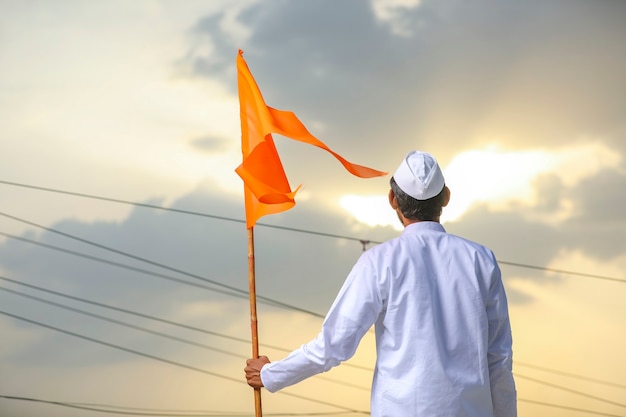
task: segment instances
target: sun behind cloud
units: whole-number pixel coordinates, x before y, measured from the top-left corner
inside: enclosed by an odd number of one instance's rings
[[[620,162],[620,155],[600,143],[586,142],[566,148],[553,150],[533,149],[522,151],[509,151],[500,149],[495,146],[462,152],[456,156],[443,169],[446,182],[452,193],[450,204],[443,211],[442,222],[455,221],[476,204],[487,204],[490,209],[496,211],[516,210],[520,207],[532,207],[537,205],[535,190],[535,180],[542,175],[550,174],[560,179],[564,187],[572,187],[581,180],[592,175],[605,168],[616,168]],[[390,209],[386,195],[344,195],[340,200],[341,207],[353,215],[356,220],[371,226],[392,226],[399,230],[401,226],[394,211]],[[568,218],[570,206],[566,201],[562,204],[563,212],[554,214],[556,219]]]

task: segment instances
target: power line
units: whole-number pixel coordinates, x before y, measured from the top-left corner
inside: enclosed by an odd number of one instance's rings
[[[158,336],[193,346],[217,352],[223,354],[247,360],[249,356],[239,354],[229,351],[193,341],[150,329],[107,317],[94,313],[68,306],[38,297],[17,291],[6,288],[0,286],[0,291],[5,291],[23,297],[60,308],[77,313],[95,318],[129,328]],[[343,381],[321,376],[318,379],[362,390],[369,390],[369,388]]]
[[[0,184],[32,189],[74,196],[130,205],[197,216],[232,222],[245,223],[245,220],[181,209],[170,208],[156,205],[94,195],[38,186],[31,185],[20,183],[0,180]],[[552,268],[502,260],[497,260],[500,264],[523,268],[538,270],[562,274],[626,283],[626,279],[618,278],[595,274],[582,273],[574,271]],[[302,229],[261,223],[256,223],[256,226],[278,229],[288,231],[341,239],[356,241],[364,245],[364,241],[370,244],[379,244],[384,242],[373,240],[368,240],[342,235],[314,231]]]
[[[156,277],[175,282],[227,295],[244,299],[248,298],[247,294],[238,292],[234,292],[207,286],[197,283],[166,275],[157,272],[144,269],[127,264],[117,262],[76,251],[18,236],[2,232],[0,232],[0,235],[13,239],[63,253],[106,264]]]
[[[0,280],[2,280],[33,289],[69,299],[120,312],[131,315],[156,321],[178,327],[203,333],[243,343],[249,344],[250,340],[245,339],[184,324],[142,313],[131,310],[113,306],[80,297],[74,296],[24,282],[11,279],[6,277],[0,276]],[[259,343],[263,347],[285,352],[290,352],[294,349],[289,349],[269,344]],[[346,366],[372,372],[373,368],[350,363],[343,363],[342,366]]]
[[[47,404],[83,410],[122,415],[146,416],[163,417],[207,417],[228,415],[231,416],[248,416],[251,414],[236,414],[213,412],[203,412],[199,413],[191,412],[148,411],[146,412],[136,411],[124,411],[124,409],[112,409],[102,406],[85,405],[80,403],[74,403],[37,399],[33,398],[4,395],[0,395],[1,398]]]
[[[241,290],[234,292],[207,286],[148,270],[87,254],[53,245],[47,244],[30,239],[2,232],[0,232],[0,235],[10,238],[60,252],[87,259],[152,276],[187,285],[244,299],[248,299],[247,291]],[[283,308],[292,309],[321,318],[325,317],[321,314],[307,310],[274,300],[270,298],[257,295],[257,298],[262,302],[271,305]],[[214,285],[220,285],[220,283],[206,278],[203,280]]]
[[[532,400],[522,398],[518,398],[518,401],[523,402],[540,405],[550,407],[562,409],[572,411],[581,412],[596,415],[610,417],[623,417],[623,415],[619,415],[590,410],[567,406],[554,404],[543,402]]]
[[[213,291],[222,292],[230,295],[239,296],[236,294],[225,292],[218,289],[203,286],[198,284],[146,270],[112,261],[107,260],[90,255],[46,244],[29,239],[1,232],[0,234],[8,237],[55,250],[97,261],[128,269],[135,271],[144,273],[198,287]],[[584,377],[557,371],[551,371],[554,373],[570,376],[624,388],[625,386],[604,381]],[[12,282],[29,286],[44,291],[50,292],[62,296],[66,295],[27,284],[22,284],[21,282],[1,277],[0,278]],[[269,301],[271,303],[280,303],[281,306],[294,309],[302,312],[302,309],[259,296],[263,301]],[[367,370],[372,370],[369,368],[352,364],[346,364],[346,365]],[[274,346],[264,345],[267,347],[288,352],[289,350]],[[323,318],[321,314],[305,311],[304,312]],[[211,280],[207,280],[211,283],[215,282]],[[129,314],[137,314],[130,311]],[[94,305],[99,303],[90,302]],[[531,364],[526,366],[532,367]],[[515,362],[523,365],[520,362]],[[110,306],[104,306],[110,308]],[[134,255],[129,256],[134,257]]]
[[[0,276],[1,280],[58,296],[108,309],[167,324],[182,328],[199,332],[247,344],[251,342],[249,340],[184,324],[127,309],[117,307],[87,299],[83,297],[78,297],[20,281],[14,280],[6,277]],[[583,380],[614,387],[626,389],[626,385],[616,383],[599,379],[553,369],[517,360],[513,363],[517,366],[522,366],[554,374]],[[260,343],[261,346],[267,348],[285,352],[290,352],[294,350],[278,346]],[[373,368],[349,363],[343,363],[342,366],[352,367],[368,371],[373,371]]]
[[[506,265],[520,267],[530,269],[540,270],[546,272],[550,272],[568,275],[570,275],[591,278],[612,281],[617,282],[626,283],[626,279],[624,279],[606,276],[594,274],[583,273],[572,271],[553,268],[546,267],[542,267],[519,263],[510,262],[506,261],[498,260],[498,263]]]
[[[92,260],[99,262],[142,273],[200,288],[242,298],[247,298],[247,294],[235,293],[225,291],[217,288],[207,287],[200,284],[165,275],[156,272],[143,269],[126,264],[119,263],[79,252],[48,244],[22,237],[2,232],[0,234],[9,238],[44,247],[53,250]],[[561,371],[553,370],[517,361],[516,364],[563,375],[614,386],[621,388],[626,388],[626,386],[614,383],[586,377]],[[31,285],[21,283],[21,282],[0,277],[0,279],[4,279],[18,284],[30,286],[30,287],[56,294],[62,296],[66,295]],[[267,347],[278,350],[282,350],[286,352],[292,351],[275,346],[265,345]],[[365,370],[371,370],[371,368],[364,367],[352,364],[346,364],[346,365],[364,369]],[[264,303],[268,300],[264,297],[260,297]],[[317,317],[323,316],[318,313],[312,314]],[[94,304],[99,304],[82,299],[87,302]],[[137,313],[125,311],[130,314],[137,314]],[[105,305],[105,308],[113,308],[111,307]]]
[[[132,407],[123,407],[110,405],[83,403],[77,403],[47,400],[20,396],[0,395],[0,398],[12,400],[24,401],[47,404],[103,413],[112,413],[124,415],[149,416],[158,417],[217,417],[221,416],[240,417],[246,417],[253,415],[248,413],[217,411],[196,411],[174,410],[148,409]],[[267,416],[321,416],[344,415],[348,413],[342,411],[340,412],[299,413],[263,413]]]
[[[242,358],[246,358],[245,356],[236,354],[232,352],[202,344],[148,329],[117,320],[108,318],[100,315],[71,307],[30,295],[6,288],[0,287],[0,290],[5,291],[28,298],[61,308],[93,317],[127,327],[156,335],[180,342],[215,351],[232,356]],[[546,385],[573,393],[619,406],[626,407],[626,405],[602,398],[594,396],[544,381],[522,375],[515,373],[516,377],[529,380],[538,383]],[[605,381],[598,380],[558,371],[527,364],[522,364],[530,367],[551,372],[558,374],[570,376],[601,383],[619,386],[619,384],[612,384]],[[367,390],[368,388],[328,378],[320,378],[331,382],[340,383],[344,385],[359,389]],[[14,280],[7,279],[1,276],[0,279],[15,282]],[[238,340],[243,341],[243,339]]]
[[[0,290],[5,291],[64,309],[93,317],[137,330],[143,331],[173,340],[215,351],[232,356],[241,358],[245,358],[245,356],[184,339],[123,322],[118,320],[112,319],[93,313],[67,306],[54,302],[6,288],[0,287]],[[626,405],[571,389],[555,384],[522,375],[516,373],[515,377],[525,379],[559,389],[611,404],[626,407]],[[567,376],[574,377],[594,382],[621,387],[621,385],[564,372],[542,367],[524,363],[519,363],[523,366],[527,366],[532,368]],[[367,390],[368,388],[328,378],[319,378],[332,382],[338,383],[360,389]],[[19,282],[2,277],[0,278],[12,282],[19,283]],[[577,411],[588,412],[593,412],[588,410],[576,409]],[[248,342],[242,339],[235,339],[239,341]],[[555,406],[556,405],[544,404],[545,405]],[[120,309],[122,311],[128,312],[129,311]],[[286,351],[287,349],[277,348]],[[209,333],[215,334],[213,331]],[[67,333],[74,335],[73,333]],[[53,328],[48,326],[45,327]]]
[[[519,374],[514,372],[515,377],[524,379],[540,384],[582,396],[599,401],[609,404],[615,405],[621,407],[626,408],[626,404],[617,402],[603,398],[572,389],[555,384],[545,381]]]
[[[21,320],[53,330],[57,331],[86,340],[156,360],[185,368],[232,381],[242,383],[243,381],[188,365],[155,356],[89,337],[35,321],[0,310],[0,313],[13,318]],[[525,379],[582,396],[617,406],[626,407],[626,405],[603,398],[585,393],[555,384],[522,375],[516,373],[514,377]],[[368,414],[367,412],[355,410],[303,396],[287,392],[280,392],[293,397],[336,407],[355,413]],[[601,413],[590,410],[579,409],[529,400],[520,400],[535,403],[542,405],[601,415],[612,416],[614,415]],[[129,327],[148,331],[151,333],[156,333],[149,330],[141,328],[137,326],[129,325]],[[63,307],[70,310],[85,313],[83,311],[67,307]],[[105,318],[105,320],[119,323],[118,321]],[[86,314],[101,318],[102,316],[95,315],[88,313]],[[38,299],[38,297],[29,297],[30,298]],[[56,302],[50,304],[58,305]],[[17,292],[9,290],[9,292]]]
[[[203,344],[150,329],[107,317],[94,313],[83,310],[58,303],[35,296],[6,288],[0,286],[0,291],[4,291],[16,295],[60,308],[77,313],[95,318],[125,327],[159,336],[182,343],[198,347],[231,356],[247,359],[247,356],[237,354],[233,352]]]
[[[108,413],[113,412],[124,415],[138,415],[160,417],[168,416],[171,417],[215,417],[220,416],[243,417],[253,416],[249,413],[245,413],[218,411],[197,411],[175,410],[147,409],[132,407],[125,407],[109,405],[84,403],[75,403],[59,401],[46,400],[28,397],[4,395],[0,394],[0,398],[11,400],[26,401],[80,409]],[[524,402],[544,406],[578,412],[607,417],[622,417],[622,415],[611,414],[597,411],[549,403],[521,398],[517,398],[519,402]],[[264,412],[264,415],[274,417],[285,416],[331,416],[344,415],[348,414],[347,412],[340,411],[336,412],[329,412],[287,413],[270,413]],[[138,412],[133,410],[144,410],[145,413]]]
[[[88,194],[68,191],[56,189],[0,180],[0,184],[2,184],[50,192],[87,198],[148,208],[208,218],[245,224],[245,220],[193,211],[189,210],[170,208],[152,204],[135,202],[131,201]],[[328,233],[304,230],[300,229],[257,222],[255,226],[259,226],[283,230],[310,234],[315,235],[357,241],[361,239],[351,237]]]
[[[247,339],[241,338],[192,326],[123,308],[118,307],[84,298],[71,295],[28,283],[0,276],[0,279],[11,283],[72,300],[131,315],[194,331],[235,341],[246,344],[251,342]],[[526,362],[515,360],[514,365],[527,367],[546,372],[555,374],[620,388],[626,388],[626,386],[621,384],[571,373],[531,364]],[[259,343],[262,347],[276,350],[284,352],[291,352],[293,349],[286,348],[274,345]],[[350,363],[343,363],[342,366],[346,366],[372,372],[374,368]]]
[[[517,360],[513,363],[517,366],[521,366],[530,368],[559,375],[574,378],[605,385],[619,388],[626,389],[626,385],[616,383],[598,379],[579,375],[567,372],[556,370],[549,368],[518,361]]]
[[[602,279],[620,282],[626,282],[626,280],[592,274],[587,274],[570,271],[556,269],[511,262],[503,261],[498,261],[502,264],[551,272],[588,277],[593,278]],[[317,234],[327,236],[355,240],[359,240],[337,235],[333,235],[313,232],[313,234]],[[293,228],[275,227],[277,228],[287,230],[307,233],[309,232]],[[22,221],[23,220],[3,213],[0,214],[18,221]],[[45,229],[54,232],[58,232],[51,229],[40,226],[33,223],[27,222],[28,223]],[[122,253],[114,249],[102,246],[98,246],[104,249],[111,250],[117,253]],[[556,385],[551,384],[536,380],[533,381],[543,383],[558,388],[563,388]],[[154,263],[155,265],[179,272],[178,270],[163,266],[163,265]],[[150,205],[139,204],[130,202],[124,202],[128,204],[142,205],[148,207],[152,206]],[[222,218],[222,220],[227,220],[240,222],[244,221],[234,219]],[[183,213],[186,211],[182,210],[172,209],[169,211],[177,211]],[[221,217],[217,216],[205,215],[207,217],[219,218]],[[65,236],[75,238],[70,235],[64,234],[63,232],[59,232]],[[159,208],[169,210],[169,209],[156,206],[151,208]],[[580,394],[579,392],[572,390],[568,391]],[[597,397],[590,397],[596,399],[605,400]],[[613,403],[625,407],[623,404]],[[185,214],[194,214],[190,211]],[[588,379],[598,382],[599,380]],[[226,285],[224,284],[218,283],[217,285]],[[135,258],[144,261],[142,258]],[[116,201],[113,199],[108,199],[111,201]],[[372,243],[382,243],[373,241]],[[202,215],[201,213],[195,213],[195,214]],[[264,226],[273,227],[270,225],[266,225]],[[77,239],[82,241],[81,237]],[[288,308],[294,307],[292,305]],[[567,373],[561,373],[565,375]],[[572,377],[572,374],[568,375]],[[522,376],[520,377],[524,378],[526,377]],[[532,378],[526,378],[532,380]]]
[[[130,353],[172,365],[202,373],[208,375],[239,383],[243,382],[241,380],[192,366],[156,356],[135,350],[83,335],[59,328],[23,317],[4,311],[0,310],[0,314],[10,317],[52,330],[76,337],[85,340]]]
[[[213,284],[241,294],[248,294],[247,291],[216,281],[176,268],[145,258],[101,244],[61,231],[38,224],[0,211],[1,216],[60,235],[101,249],[155,266],[185,275],[195,279]],[[324,319],[324,315],[266,297],[257,294],[257,298],[271,303],[275,305],[309,314]]]
[[[19,320],[72,336],[95,343],[158,361],[215,377],[242,384],[247,383],[240,379],[231,377],[214,372],[178,362],[150,354],[132,349],[94,338],[73,332],[43,323],[20,316],[4,311],[0,310],[0,314]],[[281,394],[308,401],[328,406],[354,413],[361,414],[369,414],[369,412],[355,409],[316,399],[288,392],[280,391]]]
[[[137,259],[150,263],[154,262],[147,260],[143,259],[130,254],[95,243],[88,241],[84,239],[80,238],[49,228],[9,215],[0,212],[0,215],[3,215],[19,221],[23,221],[41,228],[58,233],[68,237],[72,238],[109,250]],[[283,303],[270,299],[270,302],[277,303],[287,308],[291,308],[299,311],[303,311],[302,309]],[[68,253],[76,254],[98,260],[103,261],[102,259],[93,257],[89,255],[81,254],[77,252],[71,251],[65,249],[59,249],[61,250]],[[18,237],[0,232],[0,234],[10,237],[15,238],[32,243],[39,244],[39,242],[32,241],[28,239]],[[200,279],[205,279],[200,277],[172,268],[163,265],[166,269],[170,269],[179,272],[181,272]],[[322,317],[324,316],[304,310],[304,312]],[[58,249],[60,248],[53,247],[52,245],[40,244],[50,248]],[[105,262],[117,265],[124,265],[109,261],[105,261]],[[220,283],[215,283],[220,285],[224,285],[230,289],[232,287]],[[155,264],[159,266],[163,266],[161,264],[155,263]],[[187,281],[181,280],[182,282],[187,283]],[[209,282],[214,283],[214,281],[209,280]],[[258,297],[264,299],[266,297]],[[368,368],[362,367],[364,369]],[[137,269],[132,267],[130,268]],[[605,381],[602,382],[606,383]]]
[[[46,288],[0,276],[0,280],[2,280],[58,296],[89,304],[108,309],[156,321],[178,327],[203,333],[228,339],[244,343],[250,343],[250,341],[245,339],[219,333],[197,327],[184,324],[153,316],[123,308],[117,307],[80,297],[78,297],[52,290]],[[277,350],[281,350],[287,352],[292,351],[275,346],[262,344],[262,346]]]

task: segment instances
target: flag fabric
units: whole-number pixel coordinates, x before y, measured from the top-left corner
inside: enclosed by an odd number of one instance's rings
[[[243,161],[235,170],[244,182],[246,225],[248,229],[252,228],[260,217],[288,210],[295,205],[294,197],[299,188],[292,192],[271,134],[274,133],[321,148],[332,154],[349,172],[358,177],[368,178],[386,175],[388,173],[352,163],[333,151],[311,134],[293,112],[274,109],[266,105],[259,89],[243,57],[243,51],[239,50],[237,58],[238,86],[242,140]]]

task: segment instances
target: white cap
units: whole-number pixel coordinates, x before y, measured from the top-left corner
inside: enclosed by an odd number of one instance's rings
[[[405,193],[418,200],[426,200],[436,196],[443,190],[445,183],[442,172],[435,158],[431,155],[427,153],[418,151],[411,151],[402,162],[394,174],[393,177],[396,183]]]

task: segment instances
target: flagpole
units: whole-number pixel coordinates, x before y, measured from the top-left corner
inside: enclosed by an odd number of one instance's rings
[[[248,275],[249,287],[250,309],[250,322],[251,330],[252,352],[252,358],[259,358],[258,337],[258,324],[256,306],[255,264],[254,251],[254,236],[253,227],[248,228]],[[262,417],[261,394],[260,388],[254,388],[255,414],[256,417]]]

